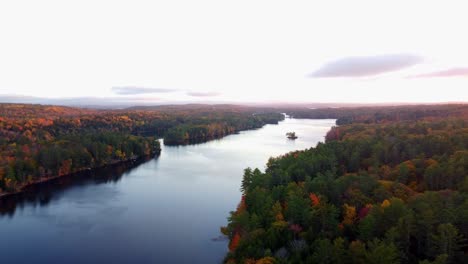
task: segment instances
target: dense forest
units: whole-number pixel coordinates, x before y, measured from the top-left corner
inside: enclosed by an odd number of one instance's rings
[[[419,105],[397,106],[381,106],[363,107],[319,108],[315,109],[299,108],[282,109],[294,118],[300,118],[323,119],[330,118],[337,119],[337,125],[341,125],[355,123],[376,123],[402,121],[411,121],[434,118],[448,118],[453,117],[468,118],[466,107],[466,105],[460,104],[443,104],[439,105]]]
[[[226,263],[436,263],[468,263],[468,105],[450,105],[446,106],[423,106],[333,109],[296,109],[290,112],[291,116],[307,118],[337,118],[340,125],[330,130],[326,137],[326,142],[308,150],[292,152],[269,160],[265,172],[249,168],[245,170],[241,187],[242,197],[237,209],[228,217],[228,225],[220,230],[230,238],[229,252],[225,259]]]
[[[27,184],[41,181],[54,177],[152,155],[159,153],[160,149],[158,138],[164,138],[165,144],[178,145],[205,141],[234,133],[241,130],[259,128],[266,124],[274,124],[283,119],[283,115],[269,109],[254,108],[226,105],[211,106],[203,105],[170,106],[146,108],[145,107],[117,110],[98,110],[53,106],[14,104],[0,104],[0,193],[17,191]]]

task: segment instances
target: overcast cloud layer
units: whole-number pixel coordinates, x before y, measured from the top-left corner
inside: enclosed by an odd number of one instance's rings
[[[468,20],[465,1],[396,0],[387,2],[370,0],[354,1],[331,0],[327,1],[298,0],[293,3],[277,0],[239,0],[235,1],[201,0],[197,1],[179,0],[166,1],[130,0],[115,1],[101,0],[62,1],[58,0],[0,1],[0,95],[19,95],[52,98],[100,98],[104,101],[126,100],[154,102],[153,96],[159,98],[158,102],[198,102],[210,100],[220,102],[417,102],[468,101],[468,78],[463,78],[465,70],[455,68],[468,65],[468,38],[464,34]]]

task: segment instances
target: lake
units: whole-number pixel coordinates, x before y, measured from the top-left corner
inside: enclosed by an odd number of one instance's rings
[[[1,203],[0,226],[0,263],[198,263],[220,263],[227,251],[227,239],[220,239],[219,227],[226,225],[229,212],[235,209],[241,197],[240,186],[244,168],[249,167],[263,169],[269,157],[281,155],[290,151],[309,148],[324,140],[325,135],[336,120],[287,119],[276,125],[267,125],[260,129],[242,132],[202,144],[170,147],[164,146],[160,156],[135,166],[128,165],[91,172],[84,176],[65,177],[54,182],[37,186],[27,193],[16,197],[10,197]],[[285,133],[294,130],[299,138],[295,140],[287,139]]]

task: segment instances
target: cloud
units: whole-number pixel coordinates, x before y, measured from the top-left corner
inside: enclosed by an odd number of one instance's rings
[[[168,93],[178,91],[177,89],[156,88],[135,87],[131,86],[126,86],[122,87],[113,87],[112,90],[115,94],[124,95],[136,95],[141,94],[160,93]]]
[[[452,68],[444,70],[414,75],[407,76],[407,78],[426,78],[447,77],[468,77],[468,68],[466,67],[458,67],[456,68]]]
[[[221,94],[217,92],[187,92],[187,95],[195,97],[211,97],[218,96]]]
[[[405,68],[418,64],[423,62],[423,58],[415,55],[407,54],[389,54],[385,55],[370,56],[354,57],[348,57],[327,63],[316,71],[309,75],[309,77],[318,78],[343,77],[361,77],[372,76],[388,72],[396,71]]]

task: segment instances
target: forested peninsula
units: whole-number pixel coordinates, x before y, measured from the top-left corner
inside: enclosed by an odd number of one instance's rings
[[[176,145],[203,142],[243,130],[259,128],[266,124],[275,124],[284,119],[283,115],[272,109],[223,105],[197,105],[140,107],[117,110],[98,110],[57,106],[22,104],[0,104],[0,195],[20,191],[24,186],[69,174],[159,154],[161,150],[158,139],[163,138],[165,144]]]
[[[337,118],[337,125],[328,132],[325,142],[304,151],[296,151],[269,160],[265,172],[249,168],[245,170],[241,187],[242,197],[237,209],[230,214],[227,226],[220,229],[230,239],[229,250],[224,263],[422,263],[468,263],[468,105],[454,105],[376,107],[329,109],[292,109],[286,110],[290,116],[301,118]]]

